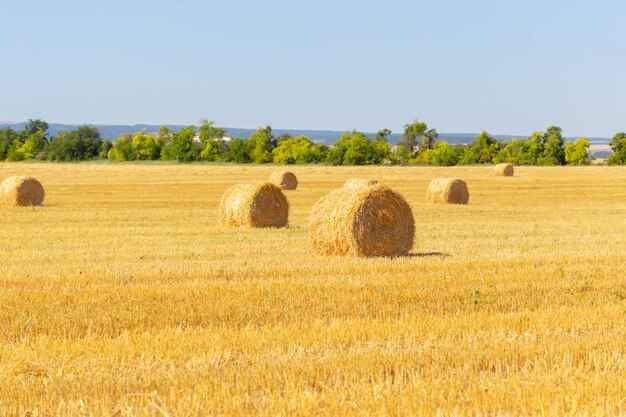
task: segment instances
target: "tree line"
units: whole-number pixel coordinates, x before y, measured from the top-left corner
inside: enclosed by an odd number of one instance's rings
[[[406,164],[446,166],[497,163],[506,162],[521,165],[588,165],[591,161],[588,149],[590,145],[587,138],[579,138],[573,142],[565,143],[561,128],[553,126],[524,138],[501,142],[483,130],[469,145],[452,145],[440,139],[436,129],[429,129],[426,123],[417,121],[405,125],[401,140],[395,146],[389,143],[390,129],[381,129],[372,138],[358,131],[346,132],[331,146],[316,143],[305,136],[275,135],[270,126],[260,127],[248,138],[225,139],[226,131],[215,126],[214,122],[202,119],[198,127],[191,125],[176,132],[164,126],[156,133],[137,132],[126,134],[114,141],[102,139],[97,127],[81,126],[74,130],[61,132],[55,137],[49,137],[47,122],[40,120],[30,120],[20,132],[10,128],[0,129],[0,161],[42,160],[53,161],[79,161],[105,159],[116,161],[168,160],[183,162],[202,161],[216,161],[240,163],[265,163],[302,164],[323,163],[339,165]],[[626,133],[620,132],[613,137],[610,143],[613,153],[606,162],[610,165],[626,165]]]

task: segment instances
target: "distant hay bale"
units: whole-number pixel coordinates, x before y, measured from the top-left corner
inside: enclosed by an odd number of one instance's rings
[[[514,169],[513,165],[504,163],[500,164],[497,164],[494,169],[496,177],[497,176],[513,176],[514,174]]]
[[[413,248],[415,229],[412,209],[402,195],[384,185],[374,185],[360,188],[344,187],[332,191],[316,203],[312,209],[309,225],[309,233],[313,248],[321,255],[349,255],[366,257],[377,256],[404,256]]]
[[[379,184],[378,180],[358,179],[348,179],[343,186],[344,188],[357,189],[366,188],[375,185]]]
[[[271,174],[270,178],[270,182],[274,183],[284,190],[296,190],[298,183],[297,177],[292,172],[286,171],[276,171]]]
[[[283,227],[287,225],[289,205],[285,196],[278,186],[269,182],[263,183],[237,184],[228,189],[224,194],[221,201],[219,213],[220,221],[223,225],[236,226],[261,227]]]
[[[429,185],[427,195],[428,195],[428,199],[431,203],[454,204],[468,204],[469,200],[469,193],[466,182],[460,179],[450,178],[438,178],[431,181]]]
[[[5,179],[0,186],[0,202],[5,205],[18,206],[38,206],[43,203],[45,195],[44,189],[41,183],[37,179],[30,177],[18,176],[14,176]]]

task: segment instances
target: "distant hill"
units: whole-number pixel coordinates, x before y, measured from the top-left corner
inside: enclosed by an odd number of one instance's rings
[[[132,125],[108,125],[86,124],[98,128],[103,138],[114,140],[126,133],[136,132],[144,129],[149,133],[154,133],[158,131],[161,125],[138,124]],[[305,135],[315,142],[328,144],[329,145],[339,139],[344,131],[289,129],[272,129],[276,135],[281,135],[287,133],[293,136]],[[445,139],[448,143],[455,144],[466,144],[471,143],[478,133],[439,133],[439,139]],[[228,137],[248,138],[256,129],[237,128],[225,127]],[[49,134],[55,137],[60,131],[75,130],[79,125],[69,124],[49,123]],[[0,128],[10,127],[15,130],[21,130],[24,126],[26,122],[13,123],[7,122],[0,122]],[[526,135],[497,134],[493,136],[502,141],[509,141],[513,138],[523,138],[528,136]],[[609,144],[610,138],[595,137],[589,137],[590,142],[594,144]],[[391,134],[388,140],[392,143],[396,143],[401,138],[401,134]],[[177,131],[185,127],[184,125],[165,125],[173,130]],[[576,137],[566,137],[565,141],[571,141],[576,139]],[[373,137],[376,134],[364,132],[368,135]]]

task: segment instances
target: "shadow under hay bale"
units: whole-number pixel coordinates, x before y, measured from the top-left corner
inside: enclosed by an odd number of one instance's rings
[[[265,183],[238,184],[231,187],[224,194],[221,201],[219,213],[220,224],[231,226],[261,227],[285,227],[288,223],[288,215],[289,205],[286,197],[278,186],[272,183],[267,182]]]
[[[420,252],[418,253],[410,253],[406,256],[409,258],[418,258],[435,257],[446,258],[451,257],[451,255],[447,253],[439,252]]]
[[[355,188],[345,187],[332,191],[316,203],[312,209],[309,225],[309,233],[313,248],[319,255],[347,255],[367,257],[378,256],[404,256],[413,248],[415,229],[412,209],[402,195],[384,185],[373,185],[369,187]]]
[[[429,202],[433,203],[448,204],[468,204],[469,200],[469,193],[466,182],[460,179],[450,178],[437,178],[430,182],[427,193]]]
[[[284,190],[296,190],[298,183],[297,177],[292,172],[286,171],[276,171],[271,174],[269,181],[275,184]]]
[[[17,176],[13,176],[5,179],[0,186],[0,202],[5,205],[16,206],[39,206],[43,203],[45,195],[44,189],[42,185],[37,179],[31,177]]]
[[[514,174],[514,169],[513,165],[504,163],[502,164],[497,164],[494,168],[494,172],[496,176],[513,176]]]

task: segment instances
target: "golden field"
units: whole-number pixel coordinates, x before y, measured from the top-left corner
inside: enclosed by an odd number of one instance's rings
[[[218,206],[223,191],[236,182],[266,179],[276,166],[246,166],[131,164],[0,164],[0,180],[15,174],[37,176],[47,189],[44,207],[0,208],[0,416],[199,416],[210,415],[325,416],[490,415],[626,415],[626,169],[618,167],[518,167],[514,177],[493,177],[491,167],[295,167],[299,190],[285,192],[291,204],[289,229],[233,229],[217,225]],[[305,229],[310,208],[323,195],[352,177],[378,179],[401,192],[412,205],[416,221],[416,244],[411,256],[396,259],[323,257],[314,255]],[[443,175],[466,179],[471,194],[469,206],[427,204],[426,189],[430,180]]]

